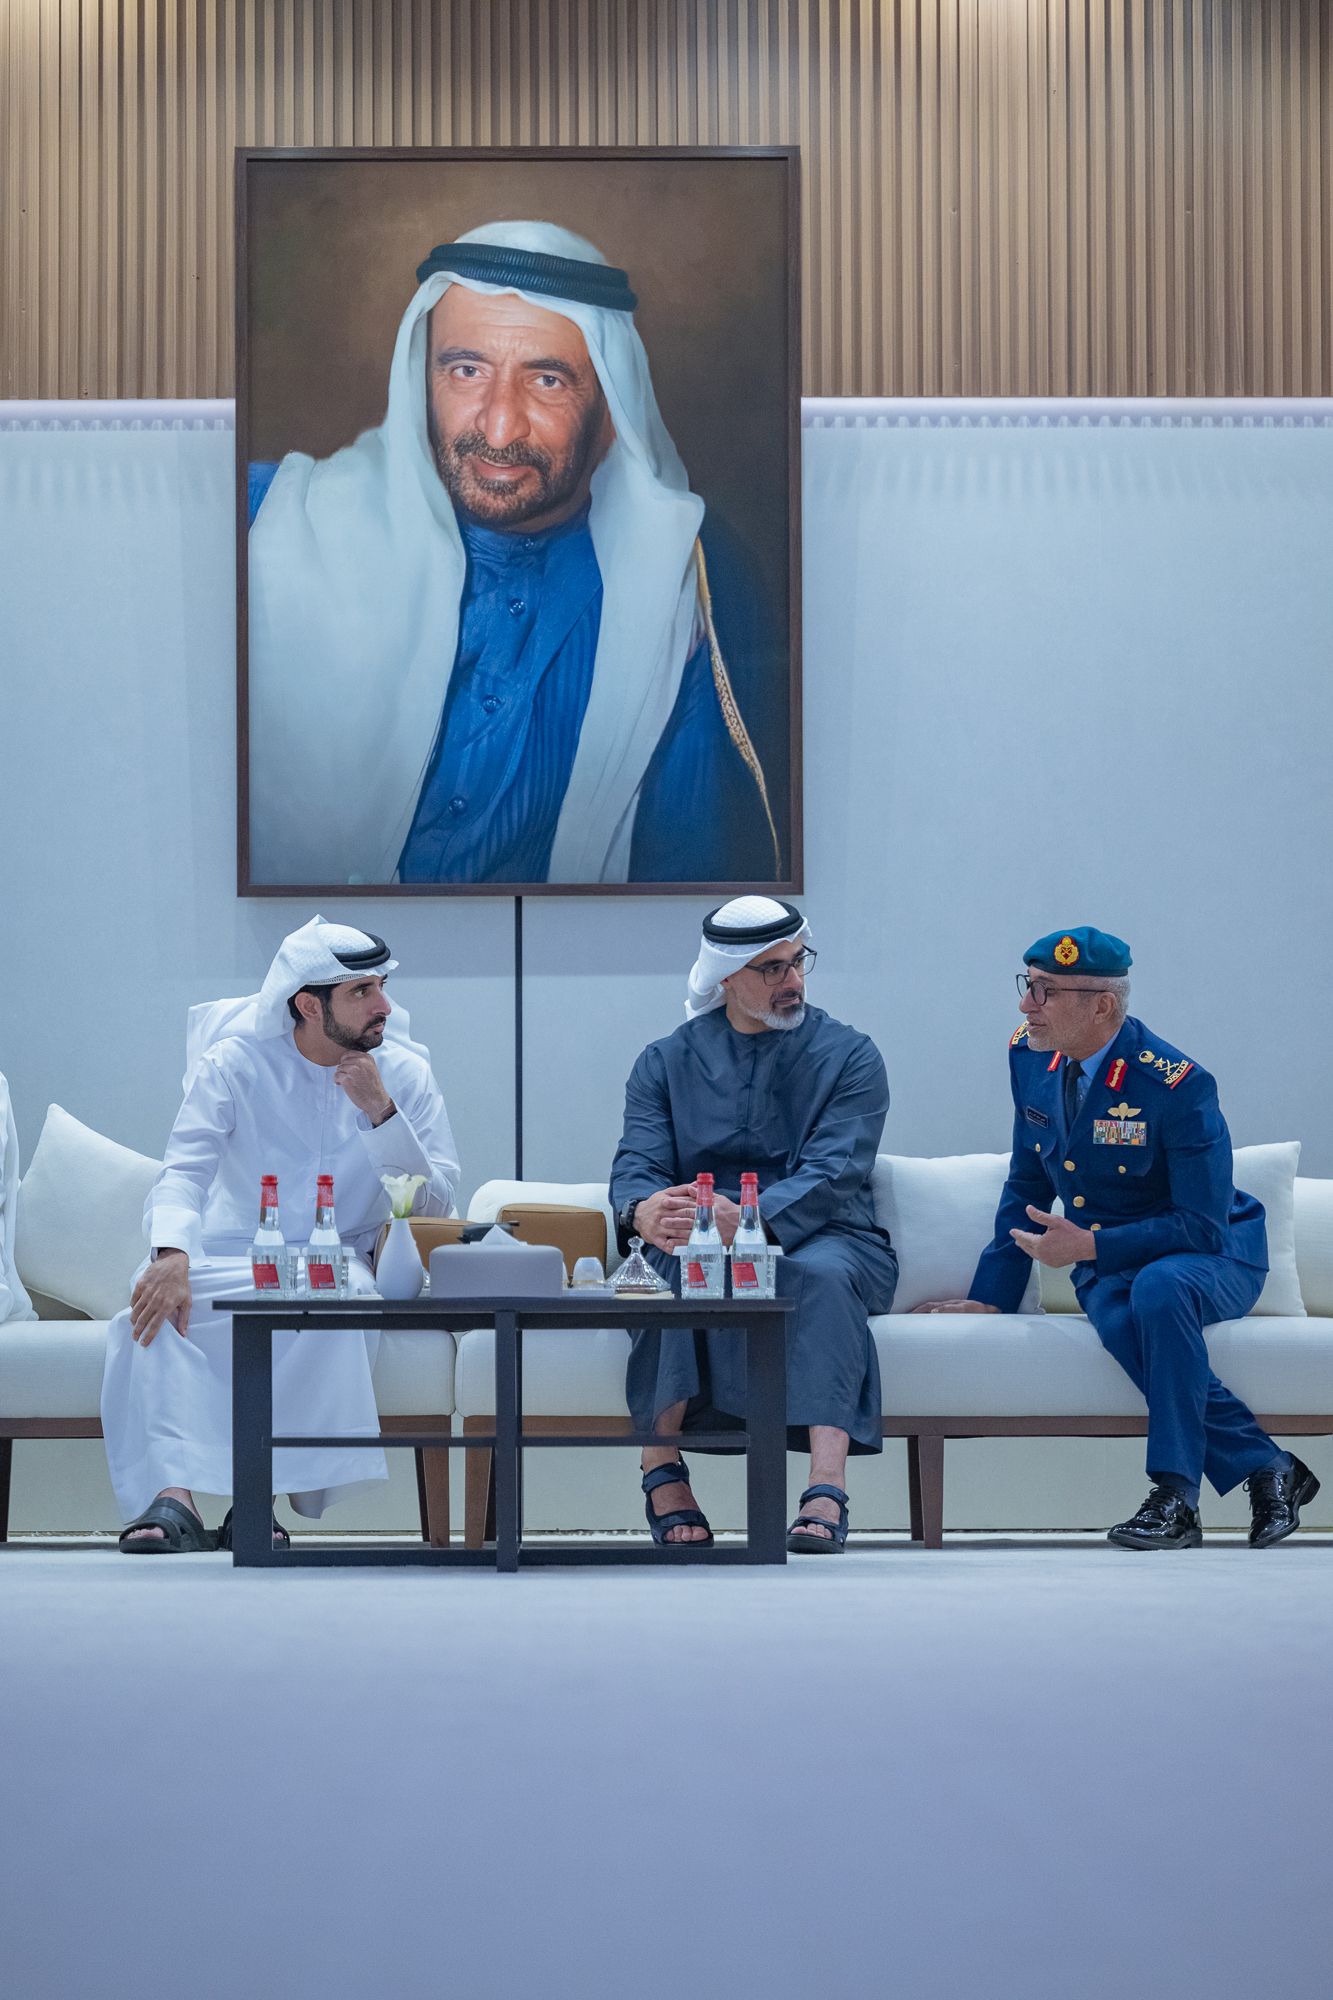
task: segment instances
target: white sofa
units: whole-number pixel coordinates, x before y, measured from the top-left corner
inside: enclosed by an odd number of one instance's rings
[[[930,1297],[965,1297],[980,1249],[990,1236],[1009,1156],[998,1154],[930,1160],[881,1155],[873,1175],[877,1218],[892,1236],[900,1266],[894,1312],[872,1319],[882,1378],[883,1435],[907,1438],[912,1535],[932,1548],[942,1545],[944,1440],[980,1436],[1129,1436],[1146,1434],[1146,1404],[1078,1309],[1068,1274],[1034,1269],[1021,1311],[1011,1315],[915,1315],[910,1308]],[[1299,1146],[1294,1143],[1238,1149],[1235,1180],[1266,1203],[1272,1271],[1253,1313],[1207,1329],[1214,1370],[1277,1436],[1333,1434],[1333,1180],[1298,1179]],[[524,1353],[525,1408],[533,1428],[612,1431],[630,1428],[623,1390],[627,1334],[571,1333],[530,1337]],[[465,1429],[489,1430],[494,1412],[493,1335],[476,1331],[460,1336],[454,1395]],[[605,1188],[494,1181],[477,1190],[468,1213],[489,1219],[508,1201],[600,1202],[610,1217]],[[480,1542],[485,1501],[483,1453],[469,1452],[465,1533]]]
[[[908,1440],[913,1535],[936,1547],[942,1537],[944,1441],[963,1436],[1108,1436],[1144,1434],[1146,1406],[1078,1310],[1066,1274],[1035,1273],[1021,1311],[1012,1315],[914,1316],[909,1309],[925,1297],[965,1295],[980,1246],[989,1236],[1008,1156],[975,1155],[937,1161],[881,1156],[874,1177],[877,1214],[893,1238],[901,1266],[894,1312],[871,1321],[882,1370],[884,1434]],[[157,1163],[113,1145],[53,1106],[18,1198],[15,1263],[44,1318],[0,1325],[0,1538],[4,1532],[12,1438],[100,1437],[100,1391],[107,1322],[128,1299],[131,1274],[142,1256],[141,1211]],[[1273,1271],[1254,1313],[1207,1332],[1215,1370],[1277,1435],[1333,1434],[1333,1180],[1297,1179],[1298,1146],[1246,1148],[1237,1154],[1236,1181],[1266,1201]],[[480,1330],[460,1335],[403,1333],[382,1336],[373,1382],[386,1435],[460,1416],[465,1430],[489,1431],[494,1417],[493,1334]],[[532,1429],[615,1433],[631,1428],[623,1391],[628,1334],[603,1329],[534,1334],[524,1346],[525,1406]],[[468,1217],[488,1221],[509,1201],[557,1202],[602,1208],[612,1246],[614,1229],[605,1185],[491,1181],[473,1195]],[[438,1541],[448,1534],[447,1451],[421,1459],[423,1533]],[[467,1452],[466,1538],[480,1543],[485,1523],[488,1453]],[[78,1189],[78,1227],[70,1228],[69,1188]]]
[[[129,1302],[132,1275],[144,1256],[143,1200],[161,1164],[118,1146],[51,1105],[36,1151],[18,1191],[14,1262],[41,1318],[0,1324],[0,1542],[6,1538],[13,1439],[101,1437],[100,1400],[107,1329],[111,1318]],[[382,1334],[372,1378],[384,1433],[449,1429],[454,1409],[455,1339],[446,1332]],[[423,1538],[443,1546],[449,1535],[449,1451],[425,1449],[416,1452]]]

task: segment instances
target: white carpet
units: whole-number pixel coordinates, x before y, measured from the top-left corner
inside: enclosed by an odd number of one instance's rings
[[[723,1995],[943,2000],[1230,2000],[1275,1989],[1322,1992],[1333,1954],[1328,1845],[1333,1546],[1301,1538],[1262,1555],[1228,1542],[1179,1556],[1135,1557],[1096,1543],[957,1543],[934,1555],[901,1544],[771,1571],[238,1574],[219,1556],[129,1561],[114,1551],[0,1549],[1,1962],[6,2000],[333,2000],[457,1994],[472,2000],[712,2000]]]

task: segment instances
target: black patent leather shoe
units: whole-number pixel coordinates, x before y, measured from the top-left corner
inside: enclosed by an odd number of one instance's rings
[[[1117,1546],[1139,1551],[1201,1547],[1203,1538],[1199,1513],[1174,1492],[1162,1486],[1154,1486],[1134,1517],[1110,1529],[1107,1539]]]
[[[1320,1489],[1320,1482],[1308,1467],[1293,1455],[1291,1470],[1282,1471],[1267,1467],[1252,1475],[1245,1483],[1250,1495],[1252,1515],[1249,1543],[1251,1547],[1268,1547],[1290,1535],[1299,1526],[1299,1509],[1313,1499]]]

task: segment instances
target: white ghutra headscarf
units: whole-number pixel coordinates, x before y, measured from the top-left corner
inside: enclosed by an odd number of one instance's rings
[[[382,977],[398,967],[380,938],[348,926],[328,923],[319,914],[282,941],[258,994],[203,1003],[188,1009],[184,1087],[188,1088],[195,1064],[216,1042],[236,1035],[267,1040],[295,1030],[287,1002],[306,985],[342,985],[364,971]],[[408,1011],[396,1000],[384,1028],[385,1040],[406,1047],[430,1063],[428,1048],[412,1039]]]
[[[656,407],[647,356],[629,312],[435,270],[420,286],[399,325],[384,422],[322,462],[296,452],[284,458],[251,530],[249,548],[250,867],[257,883],[391,882],[414,815],[455,658],[466,561],[451,501],[438,473],[426,425],[426,315],[452,282],[491,296],[508,291],[579,326],[609,407],[616,440],[592,478],[590,530],[604,586],[591,694],[553,843],[548,879],[555,882],[625,881],[641,782],[673,708],[700,619],[695,543],[704,512]],[[602,254],[581,238],[549,223],[490,224],[458,238],[606,266]]]
[[[704,921],[699,955],[689,975],[685,1008],[687,1019],[694,1019],[726,1003],[722,981],[753,959],[767,945],[810,937],[809,926],[794,905],[763,896],[752,895],[736,898],[709,914]]]

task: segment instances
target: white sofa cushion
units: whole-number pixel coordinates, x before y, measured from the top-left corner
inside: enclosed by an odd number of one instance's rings
[[[18,1194],[15,1262],[24,1283],[98,1319],[108,1320],[129,1304],[132,1275],[147,1253],[143,1225],[144,1202],[162,1165],[99,1135],[53,1103]]]
[[[871,1320],[881,1365],[883,1409],[899,1416],[1146,1416],[1146,1403],[1122,1369],[1102,1347],[1094,1329],[1083,1315],[945,1315],[917,1318],[893,1314]],[[1252,1409],[1271,1414],[1333,1415],[1333,1327],[1303,1318],[1252,1317],[1215,1324],[1205,1332],[1214,1373]]]
[[[1038,1265],[1040,1301],[1043,1312],[1056,1314],[1076,1313],[1080,1310],[1072,1279],[1073,1267],[1054,1268]],[[1057,1199],[1052,1205],[1052,1212],[1063,1213],[1063,1203]]]
[[[630,1348],[629,1334],[620,1328],[525,1330],[523,1346],[523,1401],[525,1414],[549,1416],[629,1416],[625,1390],[626,1364]],[[489,1327],[460,1335],[455,1385],[456,1408],[464,1417],[495,1414],[494,1360],[494,1332]]]
[[[451,1415],[454,1411],[456,1344],[452,1333],[431,1329],[381,1331],[372,1378],[378,1412],[384,1416]]]
[[[19,1144],[7,1079],[0,1073],[0,1321],[30,1321],[35,1315],[34,1304],[20,1278],[14,1261],[17,1197],[19,1181]]]
[[[1294,1141],[1245,1147],[1235,1150],[1233,1161],[1233,1184],[1262,1202],[1265,1207],[1269,1270],[1260,1298],[1250,1312],[1257,1316],[1303,1317],[1306,1312],[1298,1275],[1295,1244],[1294,1185],[1300,1154],[1300,1143]]]
[[[1010,1162],[1008,1153],[931,1158],[879,1155],[872,1173],[872,1189],[877,1223],[888,1231],[898,1257],[899,1271],[893,1314],[905,1314],[929,1298],[966,1298],[982,1250],[993,1237],[996,1213]],[[1019,1309],[1029,1313],[1039,1310],[1039,1283],[1034,1265]],[[942,1316],[931,1316],[929,1325],[938,1325]]]
[[[108,1320],[17,1322],[0,1326],[0,1418],[95,1418],[99,1417]],[[382,1333],[373,1378],[377,1407],[383,1415],[451,1415],[454,1407],[455,1340],[448,1332],[430,1330]]]
[[[1333,1323],[1312,1318],[1252,1314],[1242,1319],[1221,1322],[1204,1329],[1211,1363],[1216,1376],[1253,1411],[1268,1414],[1324,1415],[1333,1413]]]
[[[1307,1314],[1333,1317],[1333,1179],[1297,1178],[1293,1181],[1293,1201],[1297,1268],[1302,1297]]]
[[[874,1317],[870,1323],[879,1354],[884,1412],[920,1416],[1145,1415],[1147,1405],[1117,1362],[1107,1353],[1084,1315],[993,1315],[971,1314],[916,1316],[895,1314]]]
[[[108,1321],[102,1320],[9,1322],[0,1328],[0,1418],[99,1418]]]

